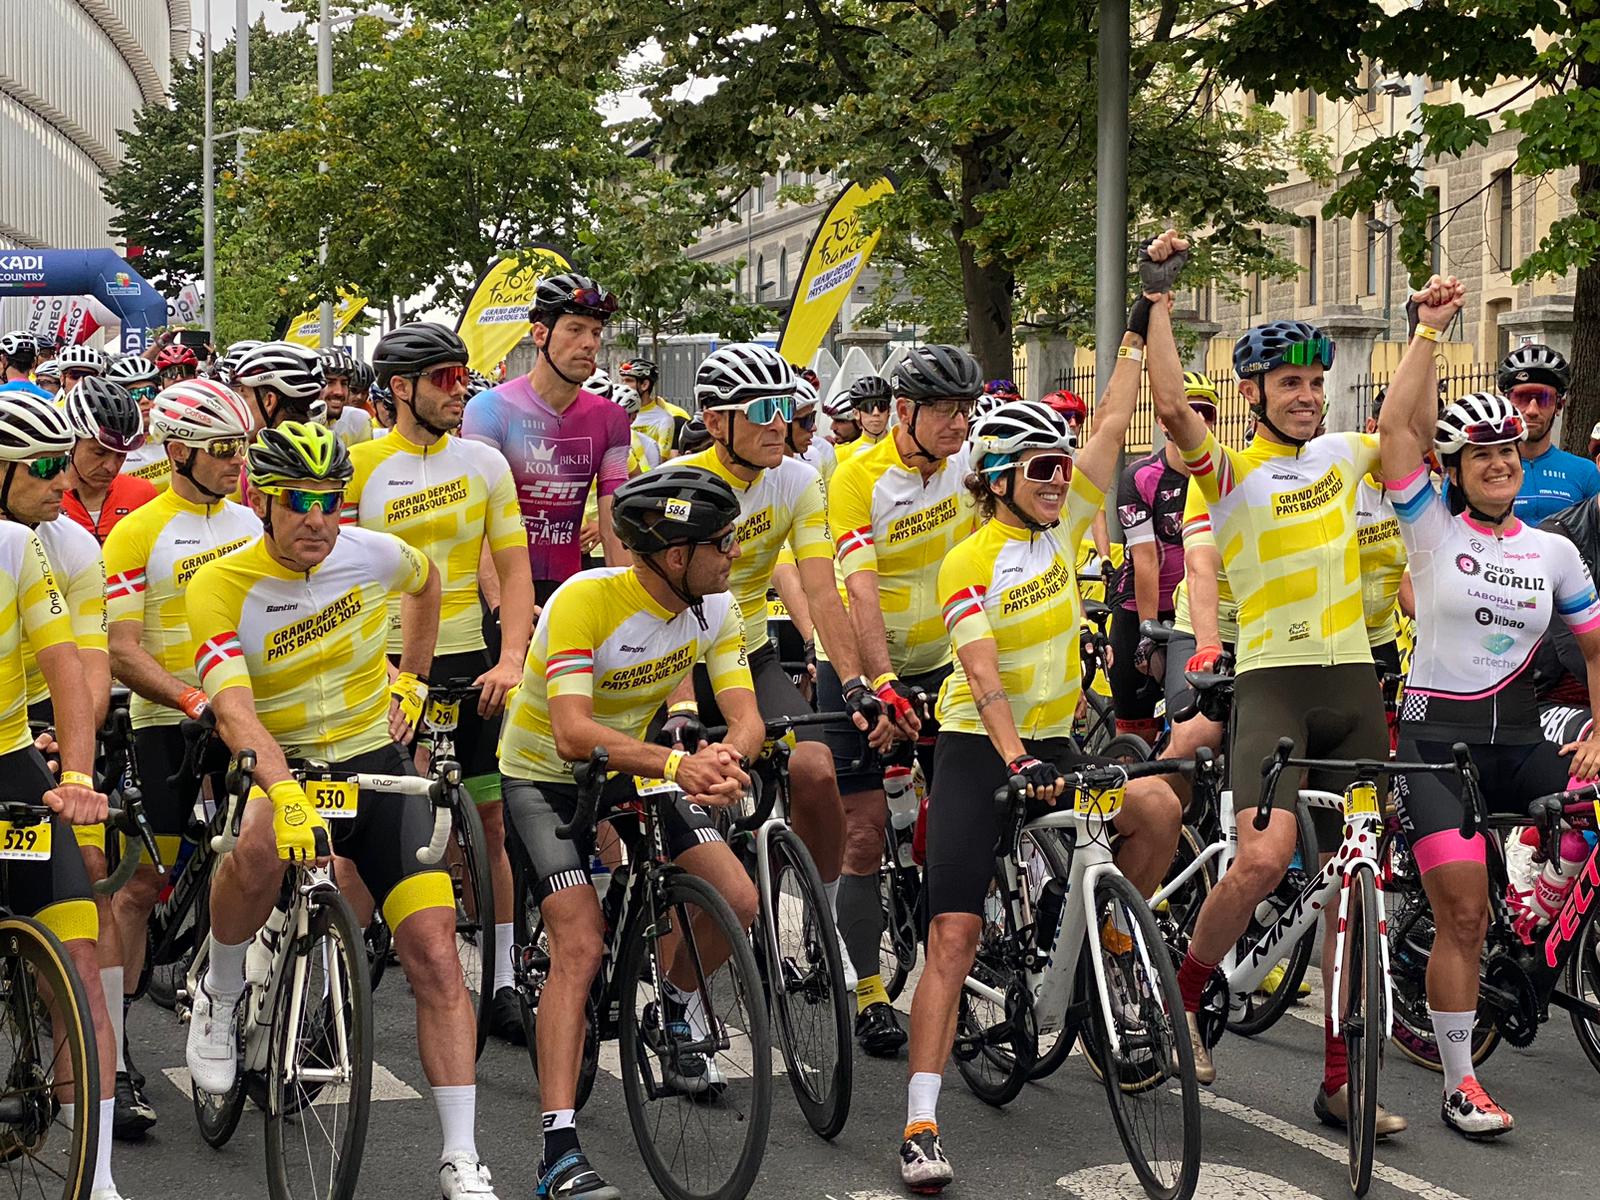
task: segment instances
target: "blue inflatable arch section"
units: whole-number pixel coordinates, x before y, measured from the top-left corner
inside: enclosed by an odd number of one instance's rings
[[[166,299],[123,258],[110,249],[73,249],[31,250],[0,250],[0,296],[29,297],[56,295],[92,295],[117,316],[122,325],[123,349],[140,348],[148,342],[148,331],[166,325],[168,318]]]

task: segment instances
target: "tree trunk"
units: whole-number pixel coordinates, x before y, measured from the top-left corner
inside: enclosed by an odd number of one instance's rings
[[[1009,169],[989,163],[981,152],[970,150],[961,153],[961,190],[959,200],[961,226],[956,235],[967,317],[968,337],[971,350],[981,365],[986,378],[1009,377],[1013,372],[1013,272],[999,260],[980,265],[965,233],[978,227],[982,218],[975,202],[979,196],[1006,188],[1009,182]]]
[[[1568,401],[1563,419],[1562,446],[1571,452],[1587,457],[1590,431],[1600,418],[1600,263],[1592,262],[1578,269],[1573,312],[1572,376]],[[1594,213],[1600,205],[1600,163],[1580,163],[1575,191],[1578,212]],[[1580,57],[1577,75],[1577,88],[1593,96],[1600,87],[1600,65],[1585,55]]]

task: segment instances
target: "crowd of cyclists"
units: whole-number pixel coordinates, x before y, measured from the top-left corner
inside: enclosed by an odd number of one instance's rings
[[[659,368],[642,356],[599,369],[613,295],[577,273],[542,279],[530,315],[533,369],[497,384],[472,371],[461,338],[438,323],[404,323],[378,339],[370,361],[281,341],[237,342],[218,354],[168,337],[147,353],[117,357],[19,332],[0,337],[1,764],[9,799],[54,810],[49,856],[5,863],[6,904],[59,937],[82,981],[100,1063],[100,1096],[69,1099],[98,1123],[91,1200],[117,1200],[112,1145],[142,1138],[159,1118],[127,1049],[126,1025],[164,875],[148,862],[108,898],[107,780],[96,774],[96,736],[125,688],[143,808],[165,865],[177,861],[203,791],[188,727],[204,719],[229,754],[253,753],[255,788],[209,886],[209,949],[188,1002],[187,1064],[195,1089],[219,1095],[234,1087],[247,958],[278,900],[285,862],[338,861],[337,881],[363,924],[381,915],[415,998],[417,1045],[441,1125],[439,1188],[447,1200],[496,1194],[476,1147],[474,1002],[462,977],[449,868],[427,862],[435,815],[423,795],[363,791],[357,810],[334,812],[306,792],[304,764],[388,778],[415,775],[427,760],[413,745],[431,685],[470,680],[455,753],[480,820],[495,900],[490,1030],[509,1042],[526,1037],[512,924],[525,880],[549,956],[534,1029],[542,1133],[538,1196],[616,1198],[577,1135],[589,1000],[612,920],[591,877],[622,856],[613,835],[569,831],[584,792],[572,771],[602,747],[610,763],[601,816],[625,814],[651,780],[672,786],[660,808],[665,853],[751,926],[760,898],[720,814],[746,796],[776,720],[834,713],[789,735],[790,819],[826,895],[862,1054],[909,1060],[900,1178],[922,1194],[952,1182],[937,1106],[984,923],[1008,780],[1037,814],[1062,801],[1095,758],[1080,738],[1087,647],[1103,657],[1121,740],[1167,759],[1225,758],[1235,812],[1253,811],[1280,738],[1305,757],[1383,760],[1392,748],[1383,683],[1407,673],[1396,722],[1400,758],[1437,761],[1466,743],[1492,809],[1510,813],[1600,772],[1587,717],[1600,700],[1600,470],[1552,444],[1569,385],[1568,362],[1549,346],[1520,346],[1498,367],[1498,391],[1442,396],[1434,347],[1468,297],[1456,279],[1435,277],[1411,298],[1409,345],[1364,432],[1325,429],[1333,341],[1305,321],[1271,321],[1242,332],[1232,362],[1253,426],[1243,447],[1218,442],[1218,388],[1182,364],[1170,312],[1190,244],[1171,230],[1147,243],[1115,369],[1092,407],[1067,390],[1028,400],[957,346],[917,345],[891,369],[832,388],[762,343],[723,344],[700,363],[686,408],[658,395]],[[1426,1001],[1443,1071],[1442,1121],[1471,1139],[1503,1135],[1514,1121],[1477,1078],[1470,1047],[1489,904],[1484,835],[1462,836],[1462,781],[1418,774],[1395,785],[1398,818],[1434,915]],[[1281,774],[1264,824],[1240,819],[1232,865],[1209,889],[1175,965],[1196,1080],[1219,1079],[1199,1015],[1224,959],[1298,858],[1297,777]],[[889,813],[917,798],[925,958],[906,1025],[883,980],[881,872]],[[722,1085],[716,1056],[675,1050],[712,1027],[695,974],[717,970],[730,950],[711,936],[665,971],[653,1040],[665,1086],[707,1104]],[[1116,867],[1148,898],[1170,873],[1193,788],[1187,777],[1133,778],[1114,822]],[[1325,1058],[1311,1108],[1332,1126],[1353,1121],[1337,1006],[1335,920],[1324,920]],[[1196,681],[1232,673],[1233,730],[1194,707]],[[1153,399],[1158,445],[1117,469],[1140,395]],[[1109,639],[1086,639],[1085,563],[1101,561]],[[1529,941],[1562,899],[1530,888],[1508,896]],[[1098,934],[1111,954],[1128,950],[1130,932],[1109,922]],[[1406,1116],[1378,1110],[1376,1136],[1401,1134]],[[1340,838],[1337,819],[1316,822],[1324,856]]]

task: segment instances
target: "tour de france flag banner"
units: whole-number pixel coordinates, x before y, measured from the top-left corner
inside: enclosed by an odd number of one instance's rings
[[[554,271],[571,270],[567,257],[552,247],[537,245],[497,260],[485,273],[457,326],[457,331],[469,349],[469,367],[489,375],[529,331],[529,312],[538,279]]]
[[[333,337],[337,340],[365,309],[369,298],[350,289],[341,287],[337,293],[338,301],[334,308]],[[288,327],[284,340],[311,349],[320,345],[320,308],[314,308],[294,318]]]
[[[894,192],[891,179],[881,178],[865,187],[855,182],[843,191],[825,214],[809,248],[780,336],[778,349],[783,358],[792,363],[808,363],[819,347],[879,240],[879,231],[868,231],[861,222],[861,210],[870,203]]]

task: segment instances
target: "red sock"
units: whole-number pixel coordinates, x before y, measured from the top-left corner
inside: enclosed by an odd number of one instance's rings
[[[1178,972],[1178,979],[1185,1012],[1194,1013],[1199,1011],[1205,987],[1217,965],[1216,963],[1206,963],[1196,958],[1192,951],[1187,952]]]
[[[1323,1084],[1324,1095],[1331,1095],[1348,1082],[1348,1062],[1347,1049],[1342,1035],[1336,1036],[1333,1032],[1332,1018],[1325,1017],[1325,1072]]]

